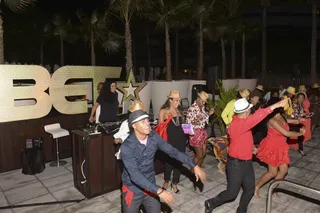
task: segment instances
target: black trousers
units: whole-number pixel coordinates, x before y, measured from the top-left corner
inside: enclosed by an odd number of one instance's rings
[[[139,213],[140,211],[141,205],[143,205],[147,213],[160,213],[161,211],[161,205],[159,200],[160,199],[149,195],[143,194],[134,194],[134,195],[131,201],[130,205],[128,205],[125,198],[126,194],[127,193],[122,193],[121,198],[122,196],[122,207],[123,213]]]
[[[241,161],[237,159],[232,159],[228,158],[226,167],[227,177],[227,189],[214,198],[209,199],[210,206],[214,207],[218,207],[226,202],[234,200],[237,196],[242,185],[243,188],[243,192],[241,196],[239,206],[237,209],[237,213],[246,213],[248,205],[254,194],[255,186],[255,176],[252,161]]]
[[[182,163],[168,156],[166,160],[165,165],[164,178],[165,182],[169,182],[170,181],[172,172],[173,172],[173,176],[172,181],[173,184],[178,184],[180,180],[181,171],[182,167]]]
[[[304,136],[299,136],[298,138],[298,142],[299,150],[303,151],[303,144]],[[300,132],[300,128],[303,126],[300,125],[292,125],[294,126],[290,126],[290,131],[296,132]]]

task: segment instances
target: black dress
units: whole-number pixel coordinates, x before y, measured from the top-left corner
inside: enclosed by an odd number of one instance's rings
[[[175,117],[171,118],[175,121],[175,123],[171,120],[167,127],[168,143],[181,152],[185,152],[186,147],[187,137],[183,130],[181,125],[182,123],[182,117],[178,117],[179,119],[179,123],[178,121],[177,123],[177,117]],[[182,165],[182,163],[168,156],[165,165],[164,180],[167,181],[165,182],[170,181],[171,174],[173,170],[173,178],[172,182],[175,184],[179,183]],[[178,125],[176,127],[176,124],[180,124]]]
[[[118,99],[118,94],[115,92],[112,96],[108,97],[111,100],[106,100],[105,98],[100,95],[97,99],[97,103],[99,103],[101,107],[101,112],[99,118],[99,122],[101,123],[117,121],[117,117],[119,104]]]

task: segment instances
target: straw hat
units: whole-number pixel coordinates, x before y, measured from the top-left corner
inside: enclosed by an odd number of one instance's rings
[[[138,100],[133,100],[135,101],[131,102],[131,104],[128,109],[128,111],[133,112],[139,110],[147,111],[145,109],[145,107],[142,101]]]
[[[299,92],[305,93],[307,89],[306,89],[305,85],[300,85],[298,89]]]
[[[180,99],[180,92],[176,90],[171,90],[168,96],[166,97],[176,99]]]
[[[206,104],[208,101],[209,96],[206,92],[202,91],[199,93],[198,92],[198,97],[200,97],[200,99],[204,101]]]
[[[251,108],[252,108],[253,105],[248,102],[245,98],[244,98],[237,100],[234,105],[234,112],[237,113],[242,113],[247,111]]]
[[[264,91],[264,89],[263,85],[258,85],[257,84],[256,89],[258,89],[262,91]]]
[[[240,88],[239,93],[242,98],[248,99],[248,98],[250,95],[250,91],[247,89],[241,89]]]
[[[287,88],[287,92],[290,94],[295,95],[296,93],[296,89],[294,87],[290,86]]]
[[[316,82],[317,83],[313,83],[311,86],[311,88],[317,89],[315,88],[320,88],[320,85]]]

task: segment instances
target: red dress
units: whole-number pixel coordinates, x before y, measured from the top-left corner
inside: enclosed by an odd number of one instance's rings
[[[280,132],[273,128],[268,128],[268,133],[267,137],[263,139],[258,148],[258,152],[257,156],[261,161],[271,165],[274,166],[278,166],[284,164],[289,164],[290,160],[288,152],[289,150],[289,146],[286,141],[288,139],[280,133]],[[285,129],[289,130],[289,128],[288,124],[285,124],[284,127]]]

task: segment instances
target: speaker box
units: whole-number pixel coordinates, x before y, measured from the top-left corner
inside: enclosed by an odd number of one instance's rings
[[[208,92],[215,94],[216,86],[216,81],[219,80],[220,76],[219,75],[219,68],[217,67],[210,67],[209,69],[208,67],[207,74],[207,79],[206,77],[207,83],[206,81]]]

